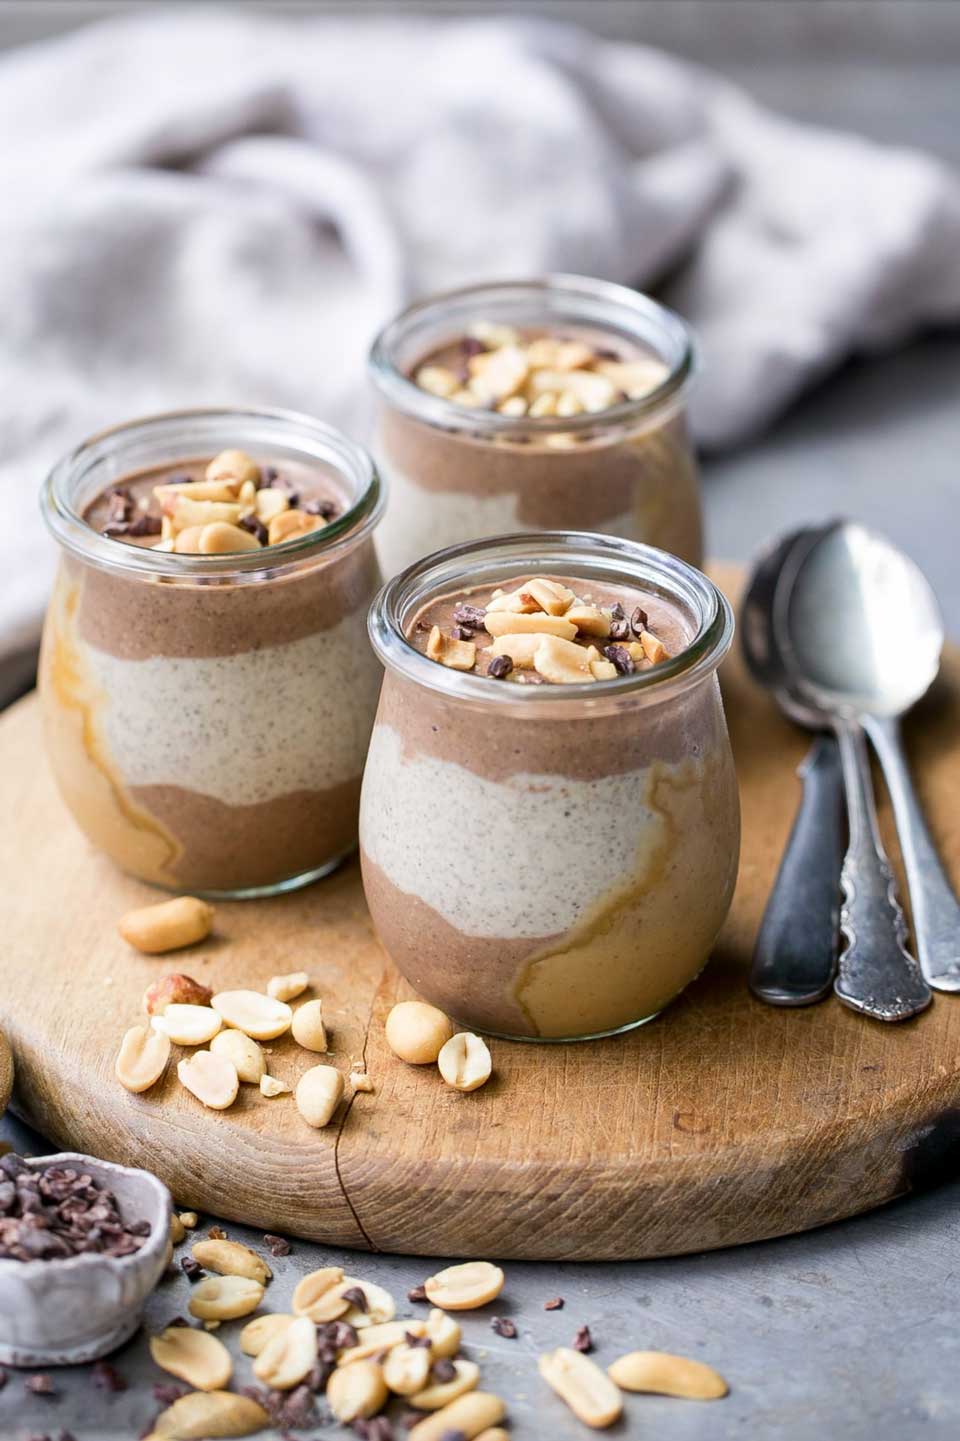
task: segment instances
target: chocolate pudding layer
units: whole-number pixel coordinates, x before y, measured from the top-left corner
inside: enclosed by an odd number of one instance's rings
[[[238,553],[161,549],[158,533],[130,534],[140,516],[167,515],[156,503],[156,490],[172,484],[178,496],[203,483],[211,457],[179,459],[122,472],[122,441],[134,427],[121,429],[110,483],[83,497],[48,612],[40,663],[48,749],[62,794],[84,832],[125,870],[162,886],[211,894],[233,894],[282,887],[330,869],[355,846],[360,781],[379,686],[379,668],[364,634],[366,611],[380,581],[371,535],[375,514],[351,523],[355,480],[332,461],[271,452],[246,458],[288,488],[277,515],[316,500],[330,518],[285,542],[257,541]],[[273,428],[291,450],[297,443],[286,418]],[[128,529],[113,535],[120,493]],[[229,527],[234,521],[211,518],[204,525]],[[83,554],[84,532],[91,537],[91,554]]]
[[[597,531],[652,543],[698,565],[703,555],[697,471],[686,427],[681,373],[688,353],[672,333],[664,343],[655,322],[669,314],[623,288],[574,279],[532,286],[522,303],[514,295],[524,287],[483,287],[415,307],[385,332],[373,351],[373,374],[381,393],[376,449],[381,470],[389,479],[393,499],[378,541],[385,572],[393,574],[437,547],[500,533],[557,528]],[[544,324],[572,288],[575,310]],[[602,295],[594,307],[601,321],[584,313],[583,296]],[[503,313],[520,315],[515,324],[500,319]]]
[[[506,574],[497,588],[485,581],[412,599],[401,622],[414,663],[395,646],[387,669],[365,773],[361,809],[361,849],[366,896],[379,936],[393,959],[418,991],[465,1025],[513,1037],[559,1039],[604,1034],[637,1024],[660,1011],[702,968],[729,907],[738,865],[739,799],[714,666],[729,641],[729,627],[721,624],[709,663],[704,660],[704,620],[659,584],[644,585],[640,560],[629,584],[545,568],[533,575],[629,616],[641,609],[669,654],[644,668],[571,684],[513,684],[479,666],[462,677],[435,663],[436,685],[425,667],[424,633],[462,607],[521,591],[532,580],[529,572]]]

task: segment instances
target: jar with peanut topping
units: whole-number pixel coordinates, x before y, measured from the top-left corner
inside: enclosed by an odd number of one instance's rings
[[[360,835],[365,892],[375,926],[388,953],[419,993],[468,1027],[512,1038],[558,1040],[607,1035],[649,1021],[698,974],[707,959],[730,903],[739,859],[739,810],[737,786],[716,672],[733,636],[730,606],[706,576],[676,558],[647,546],[592,534],[513,535],[454,547],[426,558],[387,584],[371,610],[370,635],[386,671],[363,784]]]
[[[578,276],[557,275],[531,281],[483,284],[441,295],[412,306],[386,327],[373,346],[369,368],[379,400],[375,455],[391,489],[391,505],[377,539],[385,574],[391,575],[441,546],[518,530],[571,529],[597,531],[656,545],[698,566],[702,560],[702,531],[698,476],[686,424],[686,396],[694,365],[693,341],[681,318],[642,294],[619,285]]]
[[[361,775],[376,704],[380,670],[365,637],[366,612],[380,582],[372,535],[384,507],[381,483],[367,454],[339,433],[308,417],[282,411],[225,409],[170,413],[121,425],[91,438],[56,466],[43,488],[42,511],[63,555],[43,634],[40,681],[48,751],[63,798],[86,835],[123,869],[157,885],[207,895],[261,895],[303,884],[329,871],[355,848]]]

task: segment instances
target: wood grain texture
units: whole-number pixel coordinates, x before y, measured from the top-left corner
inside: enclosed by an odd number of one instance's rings
[[[8,1043],[4,1035],[0,1032],[0,1116],[4,1112],[10,1099],[13,1083],[14,1074],[12,1054]]]
[[[746,974],[752,942],[798,798],[794,772],[807,740],[780,718],[731,656],[723,684],[742,788],[744,843],[739,886],[730,917],[708,970],[658,1021],[626,1037],[569,1047],[493,1042],[496,1077],[477,1094],[455,1094],[428,1068],[407,1068],[386,1051],[382,1024],[392,1002],[411,993],[385,959],[372,933],[355,865],[293,897],[217,906],[217,935],[204,946],[166,958],[139,957],[116,936],[117,917],[156,894],[118,873],[83,840],[58,800],[43,760],[36,701],[22,701],[0,724],[0,773],[13,822],[0,837],[7,931],[0,961],[0,1018],[18,1062],[15,1107],[56,1142],[155,1170],[181,1202],[235,1220],[335,1244],[434,1255],[585,1259],[641,1257],[712,1248],[801,1230],[870,1208],[904,1192],[930,1168],[938,1140],[960,1136],[960,1000],[943,997],[914,1022],[890,1028],[858,1018],[834,1001],[800,1011],[772,1011],[748,996]],[[140,1016],[140,998],[150,979],[179,968],[214,986],[264,986],[270,974],[303,968],[310,972],[331,1020],[333,1061],[344,1070],[364,1059],[377,1092],[358,1095],[336,1125],[317,1133],[302,1123],[289,1096],[267,1101],[247,1088],[229,1113],[207,1112],[169,1075],[149,1094],[128,1096],[111,1075],[118,1039]],[[951,652],[935,697],[919,708],[906,735],[924,803],[955,880],[960,880],[960,656]],[[272,1043],[271,1070],[291,1083],[314,1061],[288,1038]],[[889,812],[883,807],[884,830],[893,850]]]

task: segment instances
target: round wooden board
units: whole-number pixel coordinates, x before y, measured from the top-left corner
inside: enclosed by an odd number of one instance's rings
[[[960,1136],[960,1000],[942,996],[916,1022],[890,1027],[863,1020],[833,1001],[800,1011],[772,1010],[752,1000],[745,985],[751,945],[798,799],[794,771],[808,743],[750,683],[736,654],[725,667],[724,690],[742,787],[744,842],[739,886],[730,918],[706,973],[657,1022],[623,1038],[569,1047],[494,1042],[495,1079],[475,1095],[455,1094],[428,1068],[407,1068],[386,1051],[382,1023],[391,1004],[409,994],[372,935],[355,864],[304,892],[270,901],[220,905],[215,939],[193,951],[155,960],[133,953],[115,933],[118,916],[156,893],[119,873],[84,841],[59,801],[43,758],[37,701],[28,697],[0,721],[0,770],[10,824],[0,837],[5,893],[5,942],[0,953],[0,1023],[13,1045],[17,1065],[16,1108],[57,1144],[155,1170],[181,1203],[227,1218],[339,1245],[430,1255],[582,1259],[649,1257],[731,1245],[805,1229],[874,1207],[930,1178]],[[339,1123],[319,1133],[302,1123],[289,1095],[268,1102],[247,1087],[228,1113],[206,1111],[178,1084],[172,1065],[164,1082],[142,1097],[126,1094],[111,1075],[119,1037],[137,1019],[146,984],[168,969],[183,969],[214,986],[264,986],[271,973],[308,969],[331,1020],[334,1064],[364,1061],[377,1090],[356,1096]],[[955,880],[960,882],[960,657],[953,652],[936,693],[913,717],[907,736],[924,804]],[[288,1038],[274,1043],[270,1069],[291,1084],[313,1060]]]

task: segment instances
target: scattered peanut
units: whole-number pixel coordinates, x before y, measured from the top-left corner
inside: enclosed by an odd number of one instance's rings
[[[372,1325],[362,1330],[357,1345],[343,1350],[338,1359],[338,1364],[345,1365],[353,1361],[377,1355],[382,1352],[387,1353],[393,1348],[404,1343],[408,1335],[419,1337],[427,1334],[427,1324],[419,1320],[404,1320]],[[430,1350],[422,1348],[429,1355],[435,1356],[439,1355],[432,1344]]]
[[[454,1034],[453,1024],[442,1011],[426,1003],[418,1001],[407,1001],[396,1004],[388,1014],[385,1027],[385,1038],[390,1049],[402,1060],[410,1064],[419,1065],[435,1063],[443,1046]]]
[[[153,1032],[142,1026],[134,1026],[125,1033],[115,1063],[115,1076],[128,1091],[136,1093],[145,1091],[159,1080],[165,1071],[170,1055],[171,1045],[169,1037]]]
[[[309,978],[307,973],[301,971],[284,975],[276,975],[270,978],[267,984],[267,993],[270,997],[287,1003],[301,994],[309,985]]]
[[[198,1217],[196,1211],[184,1211],[178,1214],[178,1219],[185,1230],[192,1230],[198,1225]]]
[[[272,1272],[265,1260],[247,1246],[232,1241],[220,1239],[203,1239],[192,1246],[192,1257],[205,1269],[223,1275],[241,1276],[266,1284],[272,1277]]]
[[[437,1308],[432,1308],[425,1327],[425,1334],[430,1338],[432,1355],[434,1359],[455,1357],[460,1348],[462,1332],[459,1323],[445,1312]]]
[[[325,1267],[304,1276],[297,1285],[292,1296],[292,1309],[296,1316],[307,1316],[312,1322],[319,1323],[335,1320],[343,1316],[349,1308],[349,1302],[341,1295],[343,1272],[340,1267]]]
[[[183,1241],[187,1232],[180,1219],[175,1213],[170,1216],[169,1229],[170,1242],[175,1245]]]
[[[317,1360],[317,1331],[313,1321],[306,1316],[294,1319],[290,1325],[273,1336],[264,1347],[255,1360],[253,1370],[257,1378],[272,1388],[280,1390],[288,1390],[300,1383],[312,1369]]]
[[[246,1315],[256,1309],[263,1299],[264,1285],[247,1277],[232,1275],[207,1277],[193,1287],[189,1303],[190,1313],[203,1321],[223,1321]]]
[[[268,1098],[274,1098],[282,1094],[290,1093],[291,1087],[277,1078],[264,1073],[259,1079],[259,1088],[262,1095]]]
[[[306,1002],[294,1012],[291,1028],[294,1039],[305,1049],[318,1053],[325,1053],[328,1048],[323,1018],[323,1004],[320,998]]]
[[[362,1281],[345,1275],[339,1289],[342,1294],[355,1289],[361,1291],[366,1299],[363,1307],[351,1304],[343,1318],[356,1329],[360,1330],[389,1322],[394,1318],[396,1311],[396,1304],[392,1295],[383,1288],[369,1281]]]
[[[151,1024],[154,1030],[169,1037],[171,1041],[179,1045],[196,1046],[206,1044],[217,1034],[222,1024],[221,1018],[210,1006],[174,1003],[166,1006],[163,1012],[152,1017]]]
[[[468,1092],[478,1089],[490,1078],[492,1067],[490,1052],[485,1042],[479,1037],[471,1033],[457,1033],[446,1042],[438,1055],[438,1067],[445,1082],[456,1090]]]
[[[241,989],[219,992],[213,996],[211,1004],[227,1024],[243,1032],[255,1040],[265,1040],[277,1038],[290,1028],[293,1014],[290,1007],[283,1002],[252,990]]]
[[[181,973],[169,973],[151,984],[144,994],[143,1005],[148,1015],[162,1014],[168,1005],[181,1004],[209,1006],[212,995],[212,991],[191,977]]]
[[[235,1029],[225,1029],[214,1036],[210,1044],[212,1054],[224,1057],[234,1065],[240,1081],[252,1084],[259,1084],[266,1072],[266,1061],[260,1046],[243,1032]]]
[[[205,1106],[215,1109],[227,1109],[236,1099],[239,1087],[239,1079],[235,1066],[224,1057],[202,1050],[178,1062],[177,1072],[179,1080]]]
[[[227,1385],[231,1377],[233,1368],[229,1351],[220,1341],[207,1332],[185,1326],[172,1326],[150,1339],[149,1346],[152,1359],[162,1369],[184,1381],[197,1390],[208,1392],[221,1389]]]
[[[197,1441],[201,1438],[239,1437],[252,1434],[270,1425],[270,1417],[263,1407],[247,1397],[227,1391],[200,1392],[195,1391],[181,1397],[159,1415],[154,1422],[152,1436],[178,1441]]]
[[[413,1427],[408,1434],[409,1441],[443,1441],[443,1437],[461,1434],[465,1441],[472,1441],[484,1431],[504,1419],[506,1409],[503,1400],[489,1392],[472,1391],[461,1396],[440,1410],[433,1413]]]
[[[197,944],[209,935],[213,925],[214,909],[208,903],[197,898],[185,896],[134,910],[122,917],[118,925],[120,936],[143,953],[156,954]]]
[[[473,1361],[458,1359],[452,1362],[457,1375],[447,1381],[437,1381],[411,1396],[410,1404],[418,1409],[433,1411],[439,1410],[460,1396],[477,1387],[480,1375],[479,1368]]]
[[[622,1414],[623,1405],[620,1391],[605,1373],[586,1355],[570,1348],[561,1347],[540,1357],[538,1367],[543,1378],[566,1403],[578,1418],[591,1428],[602,1429],[612,1425]]]
[[[341,1074],[333,1067],[318,1065],[305,1072],[297,1084],[295,1095],[296,1105],[303,1119],[312,1127],[322,1128],[330,1122],[343,1095],[344,1086]]]
[[[416,1392],[422,1392],[427,1385],[431,1364],[430,1348],[422,1346],[412,1346],[404,1341],[388,1351],[382,1362],[384,1380],[391,1391],[398,1395],[411,1396]]]
[[[255,1357],[259,1355],[266,1345],[290,1326],[296,1318],[292,1315],[281,1313],[269,1313],[255,1318],[244,1326],[239,1335],[240,1348],[246,1354]]]
[[[388,1390],[380,1364],[371,1359],[364,1359],[337,1368],[330,1377],[327,1388],[326,1398],[335,1418],[344,1423],[372,1417],[380,1411],[388,1399]]]
[[[505,1279],[503,1271],[499,1267],[484,1261],[472,1261],[450,1267],[428,1278],[423,1284],[427,1296],[434,1306],[448,1310],[460,1310],[473,1309],[489,1303],[501,1292]]]
[[[729,1387],[723,1377],[712,1368],[701,1362],[664,1352],[648,1351],[635,1351],[619,1358],[607,1368],[609,1377],[623,1390],[634,1392],[645,1392],[701,1400],[718,1399],[728,1394]]]

